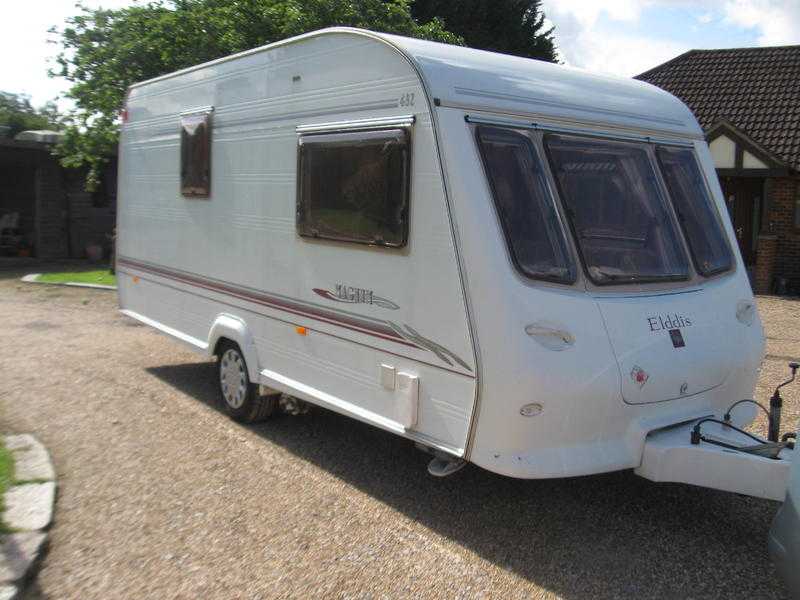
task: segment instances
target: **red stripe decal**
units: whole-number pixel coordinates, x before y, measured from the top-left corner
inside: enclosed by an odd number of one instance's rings
[[[310,318],[414,348],[421,349],[418,345],[408,342],[389,327],[335,311],[306,305],[263,292],[255,292],[204,278],[191,274],[183,273],[121,257],[117,257],[117,263],[132,268],[191,285],[248,301],[293,314]]]

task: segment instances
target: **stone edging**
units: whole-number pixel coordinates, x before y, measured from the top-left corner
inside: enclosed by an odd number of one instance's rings
[[[113,286],[101,284],[82,283],[74,282],[54,282],[38,281],[38,277],[42,274],[38,273],[32,273],[22,277],[21,281],[28,283],[34,283],[48,285],[52,285],[72,287],[79,287],[95,289],[110,290],[117,290],[117,286]],[[4,600],[1,595],[0,600]]]
[[[33,575],[46,545],[48,537],[47,531],[52,522],[56,490],[55,473],[48,451],[33,435],[4,435],[5,446],[13,455],[16,484],[7,490],[4,497],[5,510],[2,518],[5,525],[14,531],[0,537],[0,600],[11,600],[18,597],[20,590]]]

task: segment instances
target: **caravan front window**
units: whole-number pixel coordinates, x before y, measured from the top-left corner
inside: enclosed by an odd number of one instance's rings
[[[666,200],[657,181],[655,171],[646,146],[641,144],[573,136],[549,134],[545,136],[545,143],[564,205],[589,277],[598,285],[689,279],[688,263]]]
[[[718,213],[714,206],[693,151],[688,148],[667,147],[663,146],[656,149],[663,176],[695,263],[696,268],[703,276],[709,276],[729,270],[733,263],[731,251],[726,239]]]
[[[506,237],[511,256],[517,268],[528,277],[563,283],[572,283],[575,279],[574,269],[568,255],[564,238],[552,198],[548,191],[542,163],[538,158],[531,141],[525,134],[506,128],[479,126],[477,130],[478,141],[501,225]]]

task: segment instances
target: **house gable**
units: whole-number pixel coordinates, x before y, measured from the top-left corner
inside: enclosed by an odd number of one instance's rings
[[[706,136],[716,168],[721,176],[737,175],[741,176],[778,177],[787,176],[790,172],[788,165],[741,130],[723,118],[707,130]]]

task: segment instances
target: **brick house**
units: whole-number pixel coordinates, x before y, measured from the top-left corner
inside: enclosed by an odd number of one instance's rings
[[[691,50],[636,77],[666,90],[683,100],[694,113],[706,134],[742,254],[757,292],[800,293],[800,46],[708,50]]]
[[[0,220],[6,215],[15,215],[16,225],[12,234],[7,230],[0,232],[0,255],[27,253],[42,258],[84,257],[87,245],[96,244],[107,248],[109,244],[108,236],[115,226],[116,202],[116,159],[111,161],[103,179],[103,185],[97,193],[86,192],[83,186],[85,173],[62,168],[51,152],[53,144],[58,140],[58,134],[53,132],[22,132],[14,138],[0,136]]]

